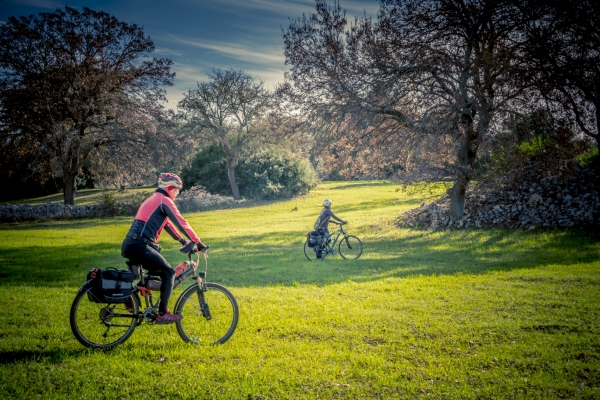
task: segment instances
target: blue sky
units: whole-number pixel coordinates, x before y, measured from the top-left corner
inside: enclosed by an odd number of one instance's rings
[[[196,87],[196,83],[205,80],[212,67],[245,69],[252,75],[264,81],[268,89],[283,81],[284,60],[281,27],[287,28],[289,21],[314,11],[314,0],[95,0],[82,1],[78,0],[0,0],[0,24],[5,23],[10,16],[18,16],[41,12],[51,12],[66,5],[76,8],[86,7],[99,11],[104,11],[127,23],[134,23],[144,28],[144,33],[154,41],[156,48],[155,56],[170,58],[174,63],[172,70],[176,75],[174,85],[167,88],[168,108],[174,108],[187,90]],[[365,12],[374,18],[379,7],[377,0],[340,0],[341,7],[346,10],[351,21],[354,16],[362,16]]]

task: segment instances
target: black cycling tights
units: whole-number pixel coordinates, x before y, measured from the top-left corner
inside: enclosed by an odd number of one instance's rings
[[[160,292],[161,296],[159,307],[159,313],[164,313],[167,307],[173,288],[175,271],[161,254],[153,248],[137,240],[126,238],[122,246],[122,256],[134,262],[142,265],[144,269],[148,270],[151,274],[156,275],[161,277],[162,281]]]

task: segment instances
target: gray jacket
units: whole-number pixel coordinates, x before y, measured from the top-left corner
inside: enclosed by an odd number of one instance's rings
[[[321,212],[315,223],[314,228],[315,230],[319,229],[323,229],[328,230],[328,225],[330,221],[331,218],[339,222],[342,222],[342,220],[336,216],[334,214],[331,210],[330,208],[325,207]]]

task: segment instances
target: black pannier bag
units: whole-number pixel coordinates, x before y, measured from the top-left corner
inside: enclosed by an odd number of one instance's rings
[[[315,230],[315,231],[310,232],[308,236],[308,247],[315,247],[321,244],[322,239],[320,234],[319,231]]]
[[[106,270],[100,270],[94,267],[88,274],[87,280],[92,280],[92,288],[88,293],[89,300],[96,303],[126,303],[129,299],[133,286],[132,282],[134,281],[135,277],[133,273],[129,271],[115,270],[110,269]]]

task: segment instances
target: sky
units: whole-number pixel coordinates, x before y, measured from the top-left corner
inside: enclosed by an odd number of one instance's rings
[[[67,5],[80,10],[84,7],[109,13],[121,21],[143,27],[145,34],[153,40],[155,47],[154,57],[171,59],[173,63],[171,71],[177,73],[173,86],[167,87],[168,108],[174,109],[187,91],[197,87],[197,82],[207,81],[207,75],[213,67],[226,69],[231,68],[244,69],[251,75],[263,81],[267,89],[273,89],[277,83],[282,83],[285,64],[283,49],[282,28],[287,29],[291,21],[315,11],[315,0],[86,0],[0,0],[0,24],[4,24],[10,16],[19,16],[42,12],[52,12]],[[349,20],[365,15],[375,18],[378,7],[378,0],[340,0],[341,7],[346,10]]]

